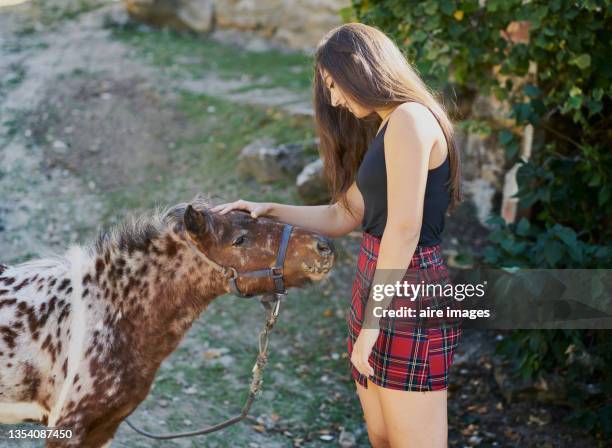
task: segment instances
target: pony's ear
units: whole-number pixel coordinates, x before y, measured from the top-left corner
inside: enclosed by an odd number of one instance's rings
[[[212,231],[212,217],[209,213],[196,210],[190,203],[185,210],[184,219],[185,228],[186,228],[188,232],[194,236],[202,236]]]

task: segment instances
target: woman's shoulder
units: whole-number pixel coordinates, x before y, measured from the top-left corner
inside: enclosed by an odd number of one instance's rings
[[[389,125],[392,126],[392,122],[399,125],[406,124],[406,119],[413,123],[422,126],[428,125],[429,126],[438,125],[437,121],[434,115],[429,108],[421,103],[410,101],[411,102],[406,102],[399,105],[392,111],[389,117]]]
[[[439,138],[441,129],[434,115],[425,105],[415,102],[407,102],[399,105],[391,112],[387,123],[385,137],[385,143],[393,136],[402,141],[413,141],[417,139],[424,143],[430,141],[433,145]]]
[[[400,138],[400,134],[406,134],[406,132],[395,133],[392,129],[410,130],[410,137],[416,137],[421,141],[431,143],[430,148],[435,148],[432,162],[434,166],[438,164],[437,160],[443,160],[446,156],[446,140],[441,127],[434,114],[428,107],[421,103],[412,101],[403,103],[396,107],[391,113],[389,117],[386,136],[395,134]],[[404,135],[401,139],[404,142],[408,135]],[[408,139],[412,142],[413,138]]]

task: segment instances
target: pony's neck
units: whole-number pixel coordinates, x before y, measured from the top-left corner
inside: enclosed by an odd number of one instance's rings
[[[108,248],[96,257],[93,278],[98,287],[96,292],[111,309],[108,319],[128,332],[134,348],[159,362],[174,350],[193,322],[214,298],[227,292],[226,280],[205,262],[200,254],[188,245],[180,230],[168,228],[157,237],[148,242],[143,250],[129,252]]]

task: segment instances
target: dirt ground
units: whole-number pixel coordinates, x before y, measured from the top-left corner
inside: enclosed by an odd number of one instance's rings
[[[188,200],[200,191],[218,201],[241,197],[295,203],[299,201],[293,185],[262,186],[237,178],[234,168],[239,149],[258,137],[270,137],[282,144],[313,137],[309,84],[310,62],[306,56],[272,49],[248,51],[218,40],[166,32],[124,22],[120,3],[73,3],[68,10],[47,11],[36,3],[0,10],[0,260],[9,264],[67,249],[67,245],[92,241],[97,231],[119,222],[128,214]],[[272,337],[270,363],[264,379],[264,390],[251,410],[252,420],[205,438],[152,443],[122,424],[113,446],[140,447],[245,447],[330,446],[368,446],[366,431],[350,377],[345,351],[347,299],[345,292],[353,276],[358,238],[353,235],[339,240],[340,261],[332,276],[323,284],[293,293],[283,307],[280,321]],[[219,298],[197,321],[177,351],[162,365],[151,393],[130,419],[137,424],[154,432],[189,431],[238,413],[246,392],[263,313],[258,304],[230,296]],[[495,332],[466,331],[453,369],[449,399],[449,442],[452,447],[589,447],[605,445],[562,422],[567,410],[524,403],[505,403],[493,379],[491,369]],[[483,247],[486,231],[468,219],[472,212],[467,204],[448,225],[449,247],[456,252],[467,246],[476,251]],[[28,446],[27,442],[2,440],[2,446]]]

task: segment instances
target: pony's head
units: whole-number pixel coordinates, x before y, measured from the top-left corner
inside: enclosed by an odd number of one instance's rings
[[[185,229],[195,248],[215,263],[225,268],[233,268],[239,273],[267,269],[275,266],[285,224],[265,217],[253,218],[247,212],[235,210],[223,215],[212,213],[205,207],[189,204],[185,210],[184,219]],[[322,278],[330,271],[335,259],[335,252],[332,242],[326,237],[299,227],[294,227],[287,244],[282,273],[285,287],[300,286]],[[239,276],[237,281],[240,291],[247,294],[261,294],[275,291],[274,279],[267,276],[257,277]]]

